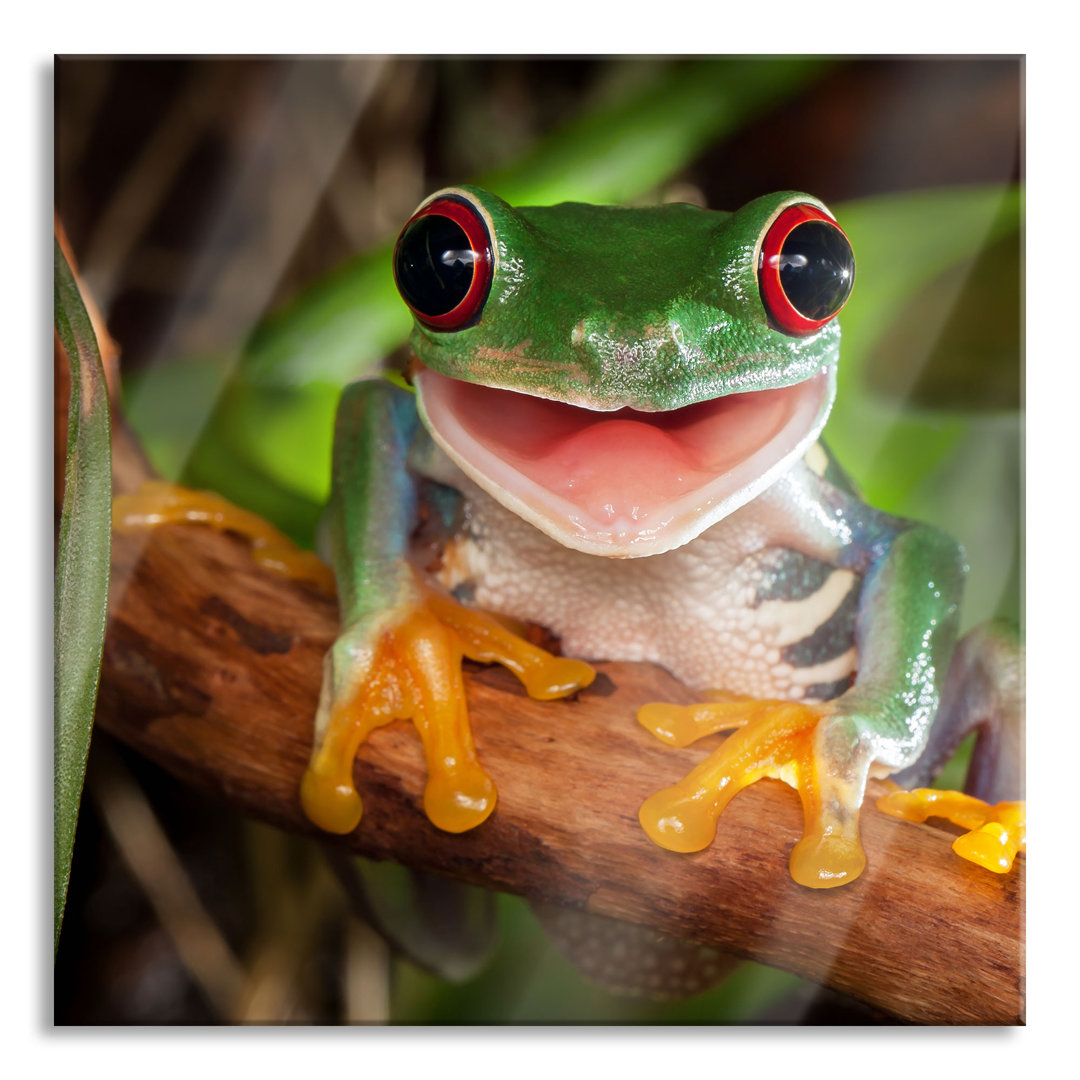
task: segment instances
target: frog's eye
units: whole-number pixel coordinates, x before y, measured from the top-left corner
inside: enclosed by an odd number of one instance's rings
[[[796,336],[808,335],[823,326],[839,312],[848,298],[854,281],[854,256],[848,239],[833,219],[818,207],[806,203],[786,208],[769,227],[762,241],[758,272],[760,292],[771,324],[782,332]]]
[[[393,261],[395,281],[404,300],[419,321],[430,328],[446,331],[459,330],[472,325],[479,319],[491,285],[493,261],[491,241],[486,224],[476,207],[461,197],[446,196],[435,199],[420,209],[406,224],[397,240]]]

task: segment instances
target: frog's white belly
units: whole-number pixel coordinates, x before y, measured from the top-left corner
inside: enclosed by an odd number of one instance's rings
[[[608,559],[567,549],[494,501],[462,476],[455,485],[466,495],[466,527],[447,545],[438,579],[473,606],[543,625],[560,637],[564,653],[582,658],[657,662],[693,688],[722,690],[750,696],[815,700],[838,693],[854,671],[856,656],[849,623],[840,608],[852,611],[857,580],[850,571],[818,567],[809,582],[792,567],[792,554],[772,545],[750,503],[676,551],[639,559]]]

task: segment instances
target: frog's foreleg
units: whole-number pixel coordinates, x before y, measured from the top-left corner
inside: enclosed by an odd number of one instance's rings
[[[796,702],[713,703],[685,710],[653,705],[642,711],[641,722],[670,741],[686,741],[709,730],[742,725],[711,757],[677,785],[650,798],[641,808],[641,822],[654,841],[678,851],[697,850],[711,842],[719,813],[737,791],[762,777],[781,778],[798,789],[804,810],[804,836],[791,853],[791,875],[802,884],[823,889],[852,881],[866,865],[858,834],[858,815],[871,769],[889,772],[913,764],[925,747],[955,640],[958,601],[964,572],[962,552],[954,541],[936,530],[879,514],[805,469],[800,469],[760,497],[753,511],[775,541],[863,576],[855,633],[859,659],[856,684],[839,698],[819,705]]]
[[[496,790],[477,760],[467,713],[461,671],[462,657],[505,664],[535,697],[561,697],[592,681],[593,670],[580,661],[556,658],[519,638],[482,613],[468,610],[426,584],[408,561],[409,543],[416,520],[417,486],[405,463],[408,450],[418,426],[412,396],[384,381],[353,383],[343,394],[336,425],[329,525],[342,621],[341,633],[326,656],[312,757],[301,787],[302,804],[311,820],[328,831],[349,832],[359,823],[363,807],[353,782],[353,763],[359,747],[373,730],[396,719],[411,719],[422,740],[428,772],[423,804],[430,820],[445,831],[458,832],[480,824],[494,810]]]
[[[343,392],[335,423],[331,501],[328,514],[342,625],[339,635],[324,659],[324,674],[315,727],[315,748],[301,788],[304,810],[316,824],[332,832],[348,832],[358,824],[363,808],[351,778],[356,749],[374,727],[395,719],[391,710],[367,709],[368,724],[361,722],[365,703],[355,701],[365,688],[376,691],[377,653],[381,632],[408,608],[416,589],[405,555],[416,511],[416,487],[404,467],[405,455],[418,420],[409,396],[388,384],[375,381],[351,384]],[[392,690],[382,695],[385,704],[392,704]]]
[[[965,571],[962,549],[950,537],[932,528],[864,511],[851,520],[851,540],[836,552],[837,562],[864,574],[855,629],[858,664],[854,687],[822,707],[827,713],[815,733],[815,759],[822,782],[824,821],[821,872],[828,871],[828,838],[833,831],[858,844],[857,822],[867,777],[872,769],[882,773],[906,767],[918,758],[925,748],[939,704],[956,636],[959,600]],[[815,859],[803,840],[802,844],[812,872]]]

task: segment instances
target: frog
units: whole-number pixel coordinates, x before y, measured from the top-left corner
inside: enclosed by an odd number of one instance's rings
[[[423,744],[427,771],[422,808],[434,826],[452,835],[479,827],[496,809],[497,791],[476,752],[465,702],[462,660],[502,664],[539,700],[586,692],[600,659],[655,662],[697,692],[696,704],[642,703],[636,720],[655,737],[676,748],[725,731],[723,743],[673,787],[642,794],[639,822],[649,840],[675,853],[699,852],[711,844],[729,799],[762,778],[780,779],[799,792],[805,828],[789,854],[789,873],[802,886],[823,890],[851,883],[867,866],[858,824],[870,778],[896,781],[880,808],[914,821],[936,813],[968,827],[960,855],[1002,873],[1022,849],[1022,650],[1001,627],[976,628],[958,643],[959,606],[967,567],[961,545],[939,529],[871,508],[831,453],[822,434],[836,395],[841,312],[855,283],[852,245],[828,206],[807,192],[779,191],[727,213],[680,202],[632,208],[574,203],[516,208],[481,187],[460,184],[431,193],[405,222],[392,255],[395,283],[413,318],[407,367],[400,378],[370,377],[346,386],[337,411],[327,528],[341,616],[340,633],[326,655],[311,757],[299,791],[304,812],[321,830],[344,835],[361,826],[364,806],[353,775],[357,751],[374,730],[395,720],[411,720]],[[970,791],[943,796],[924,785],[971,730],[979,733]],[[542,627],[560,642],[558,654],[510,628],[524,623]]]

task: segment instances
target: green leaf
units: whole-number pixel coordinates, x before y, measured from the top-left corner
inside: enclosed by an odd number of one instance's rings
[[[108,393],[102,362],[93,329],[72,273],[58,242],[54,242],[54,295],[56,328],[69,360],[70,391],[64,495],[57,548],[54,617],[54,950],[59,940],[99,680],[107,612],[110,565],[111,517],[111,453]]]

